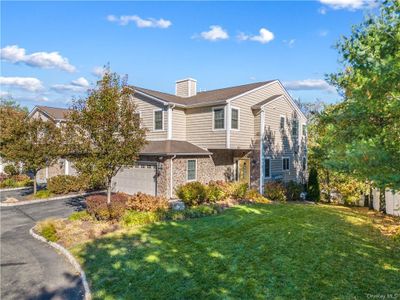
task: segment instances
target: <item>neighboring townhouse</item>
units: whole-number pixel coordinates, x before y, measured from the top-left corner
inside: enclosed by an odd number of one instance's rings
[[[61,127],[66,120],[70,111],[69,109],[44,106],[35,106],[28,116],[30,118],[39,118],[45,121],[53,122],[56,126]],[[45,183],[50,178],[54,176],[61,175],[75,175],[76,171],[68,160],[61,158],[56,163],[43,169],[38,172],[37,177],[37,181],[40,183]]]
[[[195,180],[206,184],[212,180],[243,181],[262,192],[265,183],[272,180],[305,182],[307,173],[306,118],[278,79],[202,92],[197,92],[197,81],[190,78],[176,82],[175,95],[138,87],[134,87],[135,93],[132,100],[136,105],[141,118],[141,124],[148,129],[147,138],[149,142],[144,148],[135,167],[122,169],[114,179],[114,190],[130,193],[141,192],[163,195],[174,198],[176,186]]]

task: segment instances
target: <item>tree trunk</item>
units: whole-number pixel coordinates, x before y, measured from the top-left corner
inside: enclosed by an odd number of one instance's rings
[[[111,203],[111,180],[109,180],[107,184],[107,204],[110,205]]]
[[[329,171],[327,169],[326,174],[326,181],[327,187],[328,197],[327,201],[328,199],[328,203],[331,203],[331,196],[330,181]]]
[[[368,206],[369,204],[369,209],[371,209],[372,211],[373,207],[373,191],[372,186],[370,183],[369,192],[369,201]]]
[[[379,201],[380,202],[379,209],[381,212],[386,213],[386,209],[385,196],[385,190],[386,190],[385,188],[381,188],[380,190]]]
[[[33,188],[34,196],[37,192],[37,172],[34,172],[33,179]]]

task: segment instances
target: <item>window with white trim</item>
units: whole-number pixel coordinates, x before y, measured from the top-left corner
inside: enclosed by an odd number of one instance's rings
[[[190,181],[196,180],[196,160],[187,160],[187,180]]]
[[[307,167],[307,162],[306,157],[303,157],[302,163],[302,167],[303,171],[305,171]]]
[[[298,135],[299,125],[299,121],[296,119],[294,119],[293,122],[292,131],[292,135],[293,137],[297,137]]]
[[[157,110],[159,111],[154,111],[154,130],[163,130],[163,111],[161,110]]]
[[[213,110],[214,118],[214,129],[224,129],[225,127],[225,112],[224,108],[216,108]]]
[[[284,171],[288,171],[290,168],[290,158],[286,157],[282,158],[282,170]]]
[[[233,129],[237,129],[238,131],[239,127],[239,109],[233,108],[231,110],[231,128]]]
[[[280,118],[280,129],[283,130],[285,126],[285,118],[286,117],[282,116]]]
[[[306,136],[307,131],[307,127],[306,124],[303,124],[302,127],[302,135],[305,136]]]
[[[264,163],[264,177],[266,178],[270,178],[271,176],[271,159],[269,158],[265,158]]]
[[[142,113],[138,112],[134,114],[134,121],[135,127],[140,128],[141,126],[141,114]]]

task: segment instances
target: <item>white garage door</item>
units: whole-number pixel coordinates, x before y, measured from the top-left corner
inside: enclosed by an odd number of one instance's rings
[[[139,163],[137,166],[133,167],[122,168],[112,180],[113,192],[121,192],[129,194],[134,194],[140,192],[152,195],[156,195],[156,166],[151,164]]]

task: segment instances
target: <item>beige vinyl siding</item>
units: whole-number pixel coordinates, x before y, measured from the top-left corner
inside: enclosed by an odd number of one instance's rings
[[[255,117],[253,112],[251,108],[252,106],[265,100],[274,95],[283,94],[284,91],[277,81],[262,88],[243,96],[236,99],[231,102],[231,105],[240,109],[240,120],[239,131],[231,130],[231,149],[251,149],[253,144],[255,141]]]
[[[132,97],[132,101],[136,104],[137,108],[136,108],[139,113],[140,111],[142,126],[148,129],[146,136],[148,140],[160,140],[167,139],[168,115],[166,106],[153,100],[147,98],[143,96],[139,95]],[[154,111],[159,109],[163,109],[163,131],[154,131]]]
[[[174,108],[172,114],[172,131],[173,129],[172,135],[172,139],[175,140],[186,140],[186,114],[184,109],[178,108]]]
[[[187,124],[186,135],[187,141],[204,148],[215,149],[226,148],[226,130],[213,130],[213,107],[202,107],[198,108],[187,109],[186,112],[187,119],[186,120]]]
[[[48,120],[53,121],[43,113],[41,111],[37,110],[36,111],[32,116],[31,118],[34,119],[41,119],[43,121],[50,121]]]
[[[183,97],[188,97],[189,93],[189,89],[188,84],[187,82],[180,82],[176,84],[176,95]]]
[[[305,154],[305,145],[302,147],[301,143],[306,141],[302,137],[301,124],[305,123],[305,119],[299,114],[296,111],[287,98],[283,96],[272,102],[265,105],[265,127],[266,141],[264,147],[265,153],[265,157],[271,157],[271,169],[272,177],[279,175],[282,175],[284,181],[299,180],[302,174],[302,159]],[[299,123],[298,138],[292,137],[292,131],[293,121],[295,116],[297,116]],[[289,157],[290,161],[290,169],[287,171],[283,171],[282,166],[282,157]],[[284,130],[280,130],[280,117],[285,115],[285,126]]]

